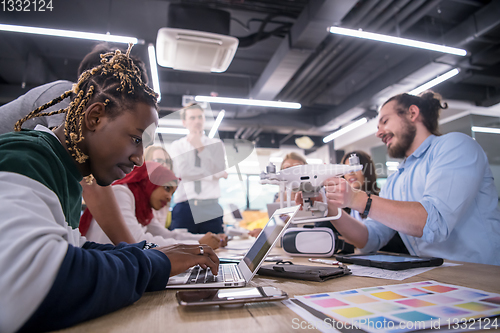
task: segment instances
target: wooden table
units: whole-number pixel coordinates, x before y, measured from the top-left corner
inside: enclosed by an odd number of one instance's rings
[[[280,302],[268,302],[248,304],[241,308],[222,309],[217,306],[186,308],[178,306],[175,296],[175,290],[166,290],[158,292],[147,293],[138,301],[134,304],[110,314],[77,325],[59,332],[75,333],[80,332],[132,332],[136,333],[167,332],[225,332],[280,332],[301,331],[291,328],[295,317],[295,322],[304,320]],[[255,276],[250,285],[255,286],[271,285],[286,291],[291,298],[296,295],[300,295],[324,292],[332,292],[373,286],[433,280],[438,282],[458,285],[496,293],[500,293],[500,266],[466,263],[462,265],[449,267],[438,267],[426,272],[402,281],[391,280],[352,276],[347,276],[323,282],[315,282]],[[295,264],[313,264],[308,262],[306,257],[292,259]],[[283,254],[281,249],[275,248],[271,254]]]

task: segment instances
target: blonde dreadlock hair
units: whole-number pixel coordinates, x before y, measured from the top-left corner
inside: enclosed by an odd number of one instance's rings
[[[73,89],[66,92],[57,98],[34,110],[15,124],[15,131],[20,131],[23,123],[30,119],[43,116],[50,116],[55,114],[66,113],[65,130],[65,140],[68,150],[78,163],[84,163],[88,158],[77,145],[84,139],[82,132],[82,124],[84,117],[84,112],[91,103],[100,102],[104,103],[107,116],[116,117],[122,109],[126,109],[136,102],[143,102],[157,108],[157,95],[141,78],[142,73],[140,69],[134,62],[130,56],[130,52],[133,44],[130,44],[125,54],[118,50],[101,54],[101,64],[82,73],[77,83],[73,85]],[[60,102],[69,96],[74,96],[68,108],[43,113],[42,111]]]

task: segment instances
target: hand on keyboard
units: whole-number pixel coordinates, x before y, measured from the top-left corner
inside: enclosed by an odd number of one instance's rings
[[[189,284],[193,284],[217,282],[233,282],[237,280],[237,274],[233,271],[235,271],[235,267],[231,267],[232,265],[220,265],[219,268],[219,273],[216,277],[212,273],[210,268],[204,269],[198,266],[194,267],[191,272],[190,276],[187,283]]]
[[[200,246],[198,245],[174,244],[176,245],[158,247],[151,250],[157,250],[163,252],[169,259],[171,263],[171,269],[170,276],[176,275],[182,273],[192,266],[199,265],[204,269],[210,268],[214,275],[218,275],[219,259],[210,246],[203,246],[204,254],[200,256]]]

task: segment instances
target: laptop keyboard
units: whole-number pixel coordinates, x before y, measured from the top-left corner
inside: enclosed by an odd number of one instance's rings
[[[193,267],[191,274],[186,284],[214,283],[212,282],[234,282],[239,280],[239,275],[236,269],[236,265],[219,265],[219,274],[216,276],[214,276],[209,268],[203,269],[199,266]]]

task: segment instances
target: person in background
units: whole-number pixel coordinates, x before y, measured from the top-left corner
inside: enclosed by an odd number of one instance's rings
[[[111,312],[136,302],[144,292],[164,290],[170,276],[181,273],[193,265],[209,268],[217,275],[220,261],[209,246],[178,244],[162,248],[144,241],[136,244],[105,245],[86,241],[78,231],[81,206],[81,180],[92,181],[105,187],[143,163],[143,133],[153,125],[158,125],[157,94],[141,80],[141,71],[130,57],[131,44],[125,54],[119,51],[104,54],[100,65],[84,72],[72,90],[65,92],[62,96],[35,110],[16,124],[16,132],[0,135],[0,273],[0,331],[4,333],[49,331],[61,329]],[[69,108],[59,111],[67,114],[65,123],[52,130],[39,125],[33,130],[20,130],[23,122],[43,113],[46,108],[56,104],[73,93]]]
[[[173,163],[171,158],[167,151],[163,147],[157,146],[149,146],[145,151],[145,161],[153,161],[159,163],[163,166],[172,171],[173,171]],[[162,208],[158,210],[154,210],[153,213],[156,219],[165,225],[165,228],[169,229],[172,219],[172,213],[170,210],[170,205],[167,205]],[[226,246],[228,239],[227,234],[221,233],[216,235],[220,238],[220,246]],[[174,183],[170,184],[173,189],[172,196],[177,188],[177,179]],[[219,246],[215,246],[214,249],[215,249]],[[211,232],[206,234],[212,234]]]
[[[173,171],[173,164],[172,160],[170,156],[165,149],[159,146],[150,146],[146,148],[144,156],[146,162],[147,161],[153,161],[159,163],[168,169]]]
[[[226,170],[224,145],[220,139],[207,137],[204,133],[205,117],[204,111],[197,103],[180,110],[183,126],[190,131],[187,136],[173,142],[169,151],[173,161],[175,174],[181,179],[177,192],[174,198],[175,204],[172,213],[172,220],[171,229],[186,228],[192,233],[203,233],[210,232],[218,234],[223,233],[223,210],[218,201],[220,194],[219,178],[228,178]]]
[[[165,149],[159,146],[150,146],[145,149],[145,161],[153,161],[158,163],[170,170],[173,171],[173,164],[172,160],[170,156]],[[154,210],[153,213],[156,219],[164,224],[165,228],[169,228],[171,224],[172,219],[171,208],[169,204],[158,210]],[[174,187],[172,187],[174,193],[177,188],[178,184],[176,180],[175,184],[170,184]],[[172,194],[173,197],[173,191]]]
[[[289,152],[283,159],[280,168],[280,170],[284,170],[290,167],[296,166],[299,165],[306,165],[307,163],[306,158],[295,152]]]
[[[363,191],[355,191],[344,178],[332,178],[326,181],[326,194],[329,206],[329,213],[337,213],[337,207],[351,207],[369,217],[362,223],[345,213],[332,223],[346,239],[360,249],[362,253],[377,251],[398,232],[410,254],[418,256],[437,257],[452,260],[500,265],[500,216],[498,208],[498,195],[486,155],[480,145],[470,137],[461,133],[449,133],[441,136],[438,130],[439,111],[448,105],[441,103],[441,97],[429,90],[418,97],[405,93],[389,98],[380,109],[377,136],[386,144],[390,157],[404,158],[397,171],[389,176],[379,196],[373,196]]]
[[[205,244],[216,250],[219,246],[225,246],[224,239],[210,232],[204,235],[184,232],[170,231],[164,227],[164,223],[156,218],[153,212],[169,206],[173,194],[177,186],[177,179],[173,172],[158,163],[151,161],[147,161],[141,166],[136,168],[124,178],[113,183],[112,188],[128,228],[137,243],[143,240],[163,246],[180,243],[187,244]],[[111,243],[109,239],[92,217],[90,211],[86,209],[80,220],[80,232],[90,241],[104,244]]]
[[[341,160],[341,164],[349,165],[349,157],[355,153],[364,169],[344,175],[343,177],[353,189],[353,190],[362,191],[371,195],[379,195],[380,190],[376,182],[377,178],[375,164],[370,156],[364,151],[357,150],[344,154]],[[408,254],[409,253],[397,232],[392,239],[384,246],[379,250],[382,251]],[[363,213],[345,206],[344,210],[354,218],[359,221],[364,221],[368,218]],[[329,222],[320,222],[315,224],[315,226],[322,227],[328,227],[338,233],[337,229]],[[354,247],[352,244],[346,243],[342,251],[344,253],[354,253]],[[339,234],[342,239],[343,237]]]
[[[280,170],[284,170],[294,166],[303,165],[307,164],[306,158],[295,152],[291,152],[286,154],[281,163]],[[253,237],[257,237],[263,229],[259,228],[256,228],[250,231],[249,230],[249,235]],[[275,193],[274,202],[279,202],[279,193]],[[286,193],[283,193],[283,200],[286,201]],[[291,198],[295,198],[296,194],[297,193],[293,192]]]
[[[359,157],[360,163],[363,167],[363,169],[355,172],[352,172],[343,176],[353,189],[361,190],[367,193],[378,195],[380,191],[376,181],[377,179],[375,164],[370,156],[364,151],[357,150],[345,154],[341,160],[341,164],[349,165],[349,157],[354,154]],[[367,218],[359,214],[355,216],[351,215],[359,220]]]
[[[302,156],[295,152],[289,152],[283,159],[280,168],[280,170],[284,170],[294,166],[305,165],[307,164],[306,158]],[[279,202],[279,193],[276,193],[274,199],[275,202]],[[292,192],[292,194],[291,198],[294,199],[296,195],[296,192]],[[286,193],[283,193],[283,200],[285,201],[287,200],[286,195]]]
[[[117,244],[121,242],[134,243],[134,238],[130,233],[120,212],[112,191],[109,187],[102,187],[94,183],[90,184],[81,181],[82,193],[86,205],[98,219],[101,227],[113,243]],[[74,82],[63,80],[58,80],[32,89],[15,100],[0,107],[0,134],[12,132],[15,124],[18,120],[25,117],[30,112],[71,90]],[[82,59],[78,69],[78,77],[85,71],[99,65],[101,61],[100,55],[112,51],[111,47],[107,44],[98,44]],[[64,112],[50,116],[44,116],[28,119],[23,123],[22,128],[33,129],[39,124],[51,129],[63,124],[66,116]],[[47,108],[45,112],[55,112],[68,107],[70,102],[68,97],[56,104]],[[140,70],[142,80],[147,84],[148,80],[144,64],[140,59],[132,57]]]

